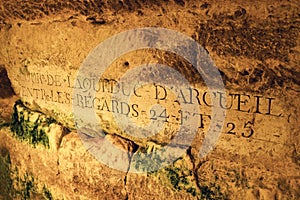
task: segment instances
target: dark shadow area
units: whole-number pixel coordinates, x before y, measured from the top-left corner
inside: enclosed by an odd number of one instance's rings
[[[11,97],[15,95],[15,93],[11,85],[11,83],[8,77],[7,72],[4,66],[2,65],[0,65],[0,98],[7,98]]]

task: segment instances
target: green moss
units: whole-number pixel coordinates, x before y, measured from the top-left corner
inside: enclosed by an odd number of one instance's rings
[[[191,196],[196,196],[197,194],[196,189],[192,187],[189,187],[189,189],[188,187],[186,191],[191,194],[193,195]]]
[[[47,189],[45,185],[42,187],[44,188],[38,187],[38,182],[31,173],[26,172],[24,175],[20,175],[17,167],[16,169],[11,171],[11,175],[13,182],[13,184],[15,188],[12,188],[12,195],[13,199],[19,199],[26,200],[35,199],[39,199],[52,200],[53,198],[51,192]]]
[[[214,183],[210,183],[209,186],[205,185],[201,185],[200,187],[201,193],[200,197],[202,198],[200,199],[217,200],[225,199],[225,198],[221,191],[220,190],[220,186],[219,186]]]
[[[186,176],[181,174],[179,168],[166,168],[167,176],[171,183],[175,189],[180,190],[184,188],[185,186],[189,185],[189,184],[188,180]]]
[[[49,143],[49,139],[46,132],[46,128],[50,126],[53,123],[57,123],[53,118],[47,117],[41,113],[34,112],[25,107],[21,101],[17,101],[14,106],[14,108],[12,118],[11,129],[15,136],[19,139],[23,141],[26,141],[31,144],[35,147],[40,144],[48,148],[50,147]]]
[[[19,171],[17,167],[12,167],[9,150],[3,147],[0,150],[0,199],[10,200],[15,199],[29,200],[30,199],[39,199],[52,200],[53,198],[51,192],[47,189],[45,185],[44,185],[43,189],[39,189],[37,185],[37,181],[35,179],[33,175],[27,172],[23,175],[20,175]]]
[[[45,185],[43,188],[43,195],[46,200],[52,200],[53,198],[51,193],[46,187]]]
[[[135,153],[133,158],[132,159],[132,167],[134,167],[137,171],[141,171],[146,172],[150,174],[155,172],[156,171],[160,168],[161,164],[165,162],[165,159],[163,155],[161,155],[165,152],[161,151],[153,151],[153,148],[151,151],[151,147],[147,147],[149,146],[145,147],[140,147],[138,151]]]
[[[193,169],[189,169],[189,165],[187,165],[187,157],[182,157],[177,159],[173,164],[158,171],[153,173],[148,174],[151,176],[155,176],[165,184],[169,185],[171,187],[175,190],[181,192],[185,192],[190,194],[196,199],[226,199],[225,195],[222,194],[221,189],[217,184],[213,183],[201,183],[198,177],[198,181],[192,170]]]
[[[165,170],[167,177],[174,189],[179,190],[177,191],[184,190],[188,193],[189,193],[193,196],[197,196],[198,195],[195,183],[190,180],[193,180],[193,172],[190,170],[182,168],[174,167],[170,168],[170,167],[166,168],[165,169]]]
[[[10,176],[10,169],[11,163],[9,151],[5,148],[1,148],[0,151],[1,155],[0,153],[0,200],[1,198],[9,200],[12,199],[12,180]]]
[[[17,194],[21,196],[21,198],[27,200],[25,199],[30,199],[31,195],[31,193],[35,191],[34,178],[34,177],[30,175],[29,176],[27,172],[24,176],[24,178],[20,180],[21,186],[20,190],[16,192],[18,193]]]

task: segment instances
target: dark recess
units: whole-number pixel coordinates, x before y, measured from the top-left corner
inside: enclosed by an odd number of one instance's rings
[[[0,65],[0,98],[8,98],[14,95],[15,95],[15,93],[11,85],[11,83],[8,77],[7,72],[4,66],[2,65]]]

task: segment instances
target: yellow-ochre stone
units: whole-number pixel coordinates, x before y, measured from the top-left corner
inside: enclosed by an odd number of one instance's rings
[[[299,133],[300,87],[299,4],[298,0],[284,1],[203,1],[181,0],[159,1],[100,1],[96,0],[80,1],[18,1],[8,0],[0,3],[0,199],[188,199],[300,199],[300,140]],[[110,61],[104,71],[100,71],[99,57]],[[197,56],[200,51],[197,66],[193,66],[194,60],[182,55]],[[140,44],[147,47],[119,53],[124,49],[132,49]],[[125,39],[114,44],[122,33],[129,33]],[[215,65],[217,72],[203,73]],[[184,34],[175,41],[171,41],[175,34]],[[174,34],[164,35],[162,30],[170,30]],[[218,83],[219,79],[224,87],[216,84],[212,87],[207,83]],[[106,45],[108,40],[114,45]],[[155,44],[155,48],[145,48]],[[146,30],[143,34],[137,30]],[[184,36],[192,40],[183,40]]]

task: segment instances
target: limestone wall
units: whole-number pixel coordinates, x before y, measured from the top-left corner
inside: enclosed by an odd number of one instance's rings
[[[299,3],[295,1],[188,1],[182,0],[154,1],[16,1],[0,1],[0,153],[0,199],[296,199],[300,199],[299,98],[300,61],[299,32]],[[209,88],[205,78],[190,61],[173,52],[151,48],[127,52],[112,61],[99,80],[98,65],[90,64],[91,68],[79,73],[88,57],[95,48],[117,34],[144,27],[165,28],[192,38],[203,47],[202,55],[208,55],[211,60],[200,64],[211,68],[210,62],[216,66],[224,88]],[[136,74],[136,68],[146,63],[159,63],[179,72],[190,86],[173,90],[162,83],[179,83],[172,70],[161,73],[148,66],[144,73]],[[167,166],[160,168],[157,164],[165,162],[163,149],[176,137],[176,133],[184,124],[189,124],[176,143],[165,150],[169,152],[183,152]],[[128,40],[101,50],[101,56],[109,57],[130,41],[133,48],[138,41]],[[124,79],[126,73],[132,80],[129,84],[138,84],[142,77],[159,78],[162,82],[155,81],[128,91],[129,82]],[[183,42],[178,46],[172,43],[168,45],[190,55],[194,53],[196,47]],[[95,114],[100,126],[96,128],[88,113],[92,110]],[[155,44],[171,39],[173,35],[162,35]],[[120,100],[118,95],[131,93],[129,101]],[[139,127],[147,127],[148,123],[152,129],[147,132],[137,131]],[[224,117],[224,121],[217,121],[215,109]],[[112,146],[119,150],[113,150],[105,145]],[[145,36],[140,39],[152,41]],[[209,138],[211,129],[214,136]]]

